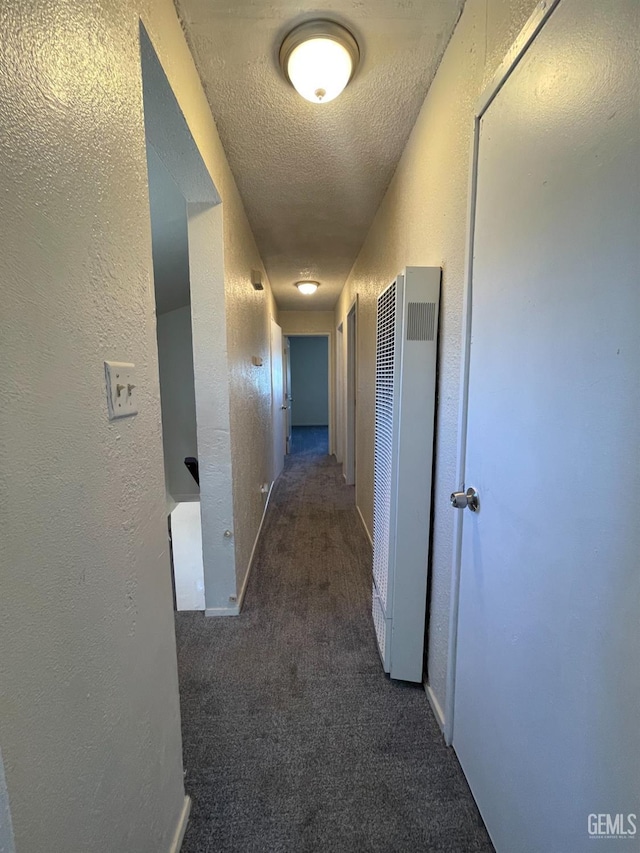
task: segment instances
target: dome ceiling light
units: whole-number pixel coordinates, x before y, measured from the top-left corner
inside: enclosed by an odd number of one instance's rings
[[[319,285],[318,282],[312,281],[299,281],[295,285],[302,294],[307,295],[312,295],[317,289]]]
[[[313,103],[326,103],[337,97],[344,89],[351,79],[358,65],[360,54],[358,45],[353,35],[344,27],[334,22],[326,20],[312,20],[304,23],[294,28],[285,38],[280,49],[280,64],[286,77],[302,97]]]

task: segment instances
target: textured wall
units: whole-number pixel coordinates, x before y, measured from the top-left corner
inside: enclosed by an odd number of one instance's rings
[[[196,419],[190,305],[157,317],[158,351],[166,489],[174,501],[184,500],[199,493],[199,489],[183,462],[186,456],[197,456]]]
[[[222,219],[222,206],[189,204],[189,237],[192,333],[193,340],[194,379],[200,482],[200,504],[202,523],[202,547],[207,615],[229,615],[229,606],[235,607],[237,596],[234,537],[228,534],[234,530],[233,499],[233,480],[229,413],[230,409],[226,336],[226,319],[221,307],[224,302],[224,273]]]
[[[328,425],[328,339],[321,337],[300,337],[292,336],[290,341],[292,413],[292,422],[293,426],[304,425]]]
[[[244,365],[255,347],[268,356],[266,332],[270,295],[251,291],[248,270],[261,264],[171,0],[108,0],[99,4],[62,0],[54,4],[9,0],[0,6],[0,158],[4,164],[0,181],[0,266],[3,285],[0,450],[2,595],[0,599],[0,733],[17,850],[56,853],[168,850],[183,803],[181,745],[166,520],[139,47],[139,13],[151,36],[195,139],[223,200],[227,304],[231,329],[242,321],[243,329],[229,333],[234,461],[238,470],[236,534],[239,551],[250,549],[263,510],[257,484],[268,477],[270,441],[263,422],[269,394]],[[134,418],[110,424],[107,419],[102,360],[129,359],[136,363],[140,413]]]
[[[453,548],[453,517],[448,498],[455,480],[461,345],[461,327],[471,135],[476,101],[536,5],[535,0],[468,0],[433,82],[389,188],[336,307],[336,323],[343,321],[356,292],[359,296],[358,335],[357,500],[367,525],[372,529],[375,338],[376,297],[390,280],[406,265],[431,265],[443,267],[439,363],[439,398],[434,499],[433,563],[431,578],[432,599],[429,638],[428,678],[437,700],[444,709],[448,640],[450,583]]]
[[[230,173],[228,183],[216,184],[223,195],[225,292],[226,298],[228,362],[229,367],[231,448],[233,463],[233,492],[235,559],[238,595],[244,583],[251,554],[264,509],[266,497],[260,490],[262,485],[271,481],[272,458],[270,350],[270,317],[278,315],[263,267]],[[250,281],[251,268],[263,271],[264,291],[254,291]],[[257,367],[251,363],[254,355],[263,358],[263,366]]]

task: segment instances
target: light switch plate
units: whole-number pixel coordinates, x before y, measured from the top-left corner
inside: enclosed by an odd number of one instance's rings
[[[135,376],[135,364],[111,361],[104,361],[109,419],[113,420],[134,415],[138,412],[136,383]]]

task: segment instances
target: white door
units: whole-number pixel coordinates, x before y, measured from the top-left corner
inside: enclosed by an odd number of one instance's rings
[[[273,480],[277,479],[283,469],[284,465],[286,434],[286,418],[287,404],[285,397],[283,362],[283,341],[282,328],[271,318],[271,340],[270,344],[271,366],[272,412],[273,452]]]
[[[637,0],[561,0],[483,117],[480,131],[472,295],[472,321],[465,486],[477,488],[481,507],[476,515],[464,508],[453,744],[499,853],[584,853],[608,831],[621,836],[599,844],[599,851],[637,851],[640,837],[632,832],[640,817],[640,527],[637,499],[640,488],[640,161]]]

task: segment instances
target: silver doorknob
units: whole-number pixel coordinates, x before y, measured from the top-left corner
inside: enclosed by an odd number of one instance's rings
[[[288,406],[286,405],[282,405],[281,408],[283,410],[287,410]]]
[[[452,507],[459,509],[469,508],[472,512],[476,512],[479,508],[479,497],[477,492],[473,487],[469,487],[466,492],[455,492],[451,494],[450,499]]]

